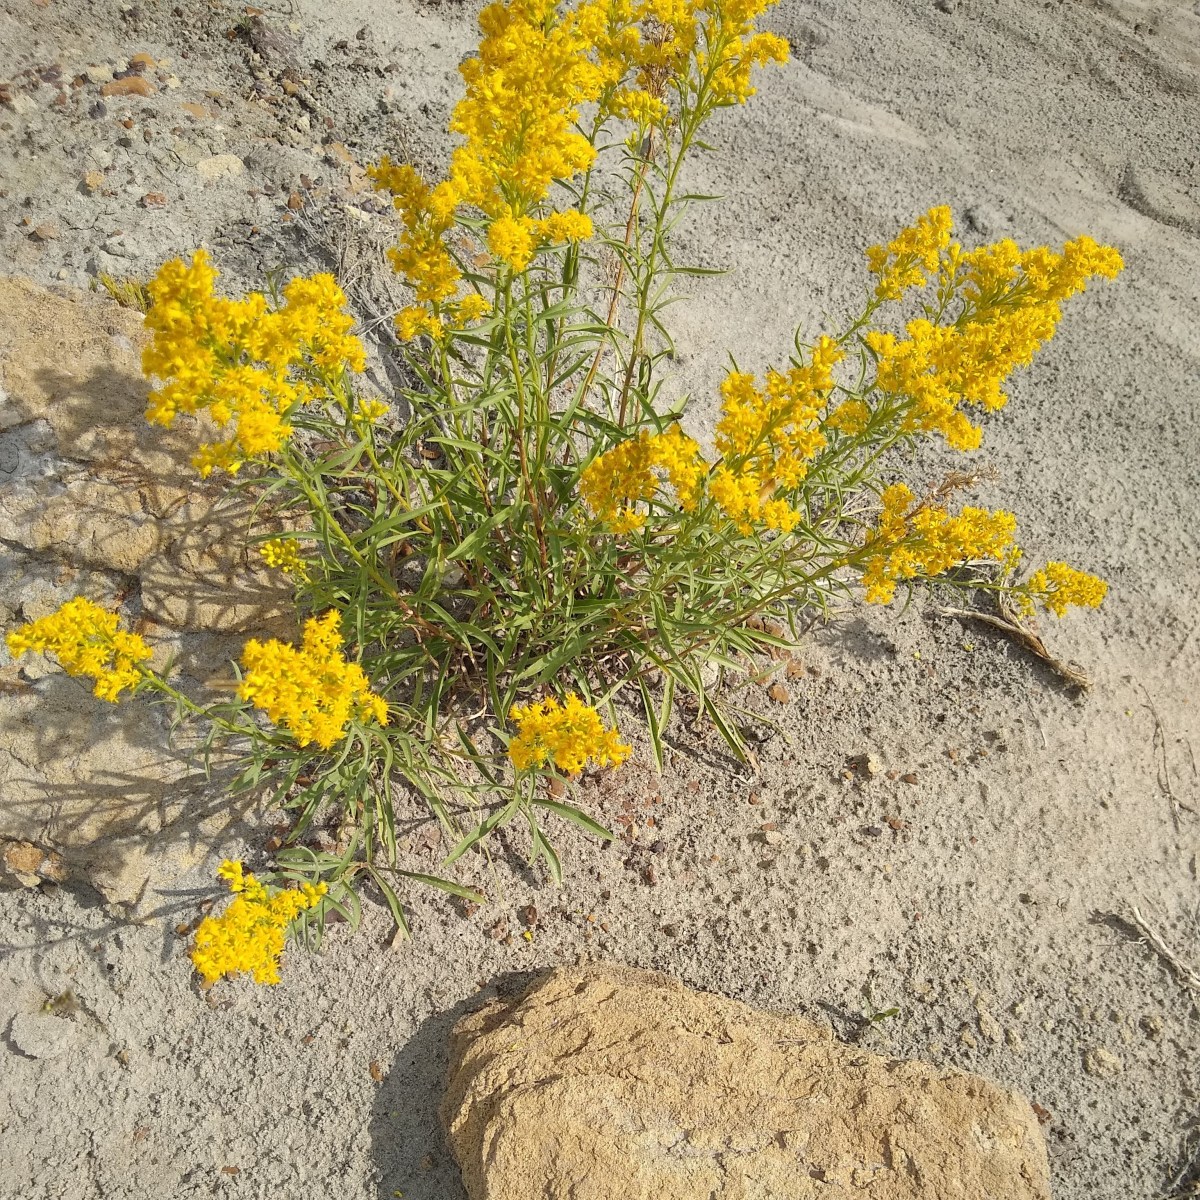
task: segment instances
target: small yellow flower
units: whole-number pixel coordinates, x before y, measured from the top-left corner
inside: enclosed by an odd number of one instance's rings
[[[491,303],[485,298],[475,292],[466,296],[453,306],[455,321],[460,326],[472,321],[480,320],[491,311]]]
[[[305,564],[294,539],[288,538],[275,538],[262,543],[259,548],[259,552],[267,565],[290,575],[304,576],[306,572]]]
[[[518,727],[517,735],[509,742],[508,756],[518,770],[542,766],[551,761],[561,770],[574,774],[580,772],[589,760],[600,766],[618,766],[628,758],[632,747],[620,742],[616,730],[605,730],[596,709],[586,705],[574,694],[568,694],[563,704],[553,698],[510,709],[509,717]]]
[[[541,237],[552,244],[562,244],[568,242],[578,242],[590,239],[593,235],[593,223],[589,216],[577,210],[558,211],[536,222],[536,230]]]
[[[210,416],[218,426],[233,426],[225,440],[202,445],[192,461],[203,478],[218,470],[236,472],[244,462],[280,450],[293,433],[285,414],[312,396],[301,374],[335,375],[343,371],[363,371],[366,349],[350,331],[354,319],[343,311],[346,298],[330,274],[292,279],[284,289],[284,304],[274,310],[259,292],[235,302],[213,294],[216,274],[203,251],[196,251],[189,266],[177,259],[163,265],[148,288],[153,303],[144,320],[153,337],[143,354],[143,373],[162,382],[151,392],[146,419],[169,428],[180,414]]]
[[[366,421],[373,422],[381,419],[389,413],[391,407],[385,402],[375,398],[368,398],[358,400],[357,413]]]
[[[359,664],[347,662],[341,653],[340,614],[332,609],[322,617],[306,621],[301,649],[274,639],[264,643],[251,639],[243,647],[242,664],[246,672],[239,687],[239,696],[265,711],[272,722],[287,728],[301,747],[314,743],[325,751],[344,737],[351,719],[373,720],[381,726],[389,723],[385,699],[372,692],[366,676]]]
[[[242,862],[226,860],[217,871],[218,877],[227,883],[234,898],[221,915],[205,917],[195,932],[191,958],[198,973],[210,984],[228,975],[246,972],[259,984],[279,983],[279,958],[284,949],[287,929],[299,914],[318,905],[327,891],[327,884],[303,884],[299,889],[286,889],[272,893],[252,874],[245,873]]]
[[[1028,614],[1032,609],[1032,602],[1036,601],[1057,617],[1062,617],[1070,606],[1098,608],[1106,597],[1108,584],[1098,577],[1071,567],[1065,563],[1052,561],[1031,575],[1023,590],[1023,607]]]
[[[867,603],[888,604],[894,597],[898,582],[919,578],[932,578],[971,561],[986,559],[1001,563],[1011,557],[1016,529],[1016,517],[1011,513],[966,506],[958,515],[951,515],[943,508],[928,504],[914,505],[915,496],[902,482],[886,488],[881,497],[882,509],[877,527],[865,543],[871,552],[865,560],[862,573]]]
[[[425,333],[435,342],[441,342],[445,335],[445,328],[439,317],[430,310],[419,305],[413,305],[402,309],[395,318],[395,324],[398,336],[404,341],[411,341]]]
[[[531,259],[534,251],[536,227],[533,221],[527,218],[516,218],[506,213],[493,221],[488,230],[488,245],[494,256],[499,260],[509,266],[515,274],[523,271]]]
[[[118,615],[80,597],[64,603],[55,613],[26,624],[6,634],[6,644],[14,658],[29,652],[49,653],[55,656],[69,675],[92,677],[95,681],[94,694],[99,698],[115,703],[122,690],[135,688],[145,673],[141,665],[151,659],[153,653],[140,636],[120,630]]]
[[[597,457],[583,472],[580,479],[580,493],[595,517],[617,535],[627,533],[644,526],[646,514],[636,506],[654,497],[661,486],[654,470],[663,470],[684,512],[695,510],[709,466],[700,455],[698,446],[676,423],[665,434],[651,434],[645,430]]]

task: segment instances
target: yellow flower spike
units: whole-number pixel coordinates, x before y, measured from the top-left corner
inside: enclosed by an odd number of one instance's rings
[[[140,636],[120,630],[118,615],[82,597],[65,602],[55,613],[26,624],[6,634],[6,644],[14,659],[30,651],[53,655],[68,674],[75,677],[89,677],[95,680],[94,694],[101,699],[114,703],[123,690],[135,688],[145,672],[142,665],[151,659],[152,651]]]
[[[636,503],[652,498],[657,488],[657,480],[653,473],[654,455],[649,432],[642,430],[637,437],[626,440],[598,457],[585,469],[580,478],[580,494],[596,519],[618,533],[630,532],[644,524],[645,516],[636,509]]]
[[[952,228],[952,214],[948,206],[938,206],[931,209],[911,226],[900,231],[886,247],[878,245],[868,248],[866,253],[870,270],[880,278],[874,293],[881,300],[897,300],[908,289],[926,286],[927,274],[937,271],[941,252],[949,246]]]
[[[535,245],[537,225],[528,218],[518,218],[505,214],[497,218],[489,227],[487,236],[489,249],[498,260],[505,264],[515,273],[519,273],[525,269],[532,257]]]
[[[327,892],[327,885],[323,883],[278,891],[274,895],[251,874],[245,873],[242,862],[226,860],[218,869],[217,876],[227,883],[234,898],[220,915],[206,917],[196,929],[190,956],[196,970],[209,986],[226,976],[242,973],[250,974],[256,983],[271,985],[279,982],[279,959],[284,949],[288,927],[302,912],[316,907]]]
[[[306,566],[294,539],[286,538],[273,538],[259,545],[259,552],[267,565],[290,575],[305,576]]]
[[[1033,573],[1025,586],[1025,593],[1029,600],[1038,602],[1057,617],[1063,617],[1070,606],[1098,608],[1106,597],[1108,584],[1098,577],[1071,567],[1065,563],[1051,561],[1044,567]]]
[[[563,244],[569,242],[580,242],[590,239],[594,232],[592,219],[586,214],[573,209],[553,213],[535,223],[536,230],[540,237],[552,244]]]
[[[433,341],[441,343],[445,335],[445,326],[439,317],[428,309],[418,305],[414,305],[401,310],[395,318],[395,325],[399,338],[404,341],[411,341],[422,335],[428,335]]]
[[[867,252],[871,269],[881,277],[875,295],[896,300],[906,288],[925,285],[926,275],[938,270],[941,290],[955,292],[963,307],[955,321],[940,326],[924,318],[908,322],[904,338],[873,330],[863,339],[877,359],[876,386],[889,395],[910,397],[912,404],[904,418],[905,432],[939,434],[956,450],[978,449],[983,433],[961,409],[965,404],[991,412],[1004,407],[1008,398],[1002,386],[1015,368],[1028,365],[1040,347],[1053,337],[1062,314],[1058,302],[1082,290],[1091,277],[1113,278],[1124,266],[1118,252],[1084,237],[1068,242],[1058,254],[1045,246],[1022,252],[1010,238],[964,253],[957,244],[949,245],[949,210],[939,207],[902,232],[886,247],[873,247]]]
[[[886,604],[893,599],[898,582],[921,578],[933,578],[972,561],[989,560],[1004,564],[1014,560],[1016,523],[1014,514],[966,506],[956,516],[935,505],[914,505],[915,497],[905,483],[896,483],[881,494],[881,511],[876,528],[868,537],[866,545],[871,552],[864,561],[862,577],[867,603]]]
[[[203,478],[218,470],[236,472],[245,461],[279,451],[292,434],[283,414],[312,396],[297,374],[308,368],[324,374],[363,370],[366,352],[360,340],[349,332],[354,320],[342,310],[347,300],[331,275],[292,279],[284,289],[284,305],[271,311],[265,297],[256,292],[236,302],[213,295],[216,274],[203,251],[196,252],[189,266],[177,259],[164,265],[149,286],[153,303],[145,319],[153,338],[143,353],[143,372],[162,381],[151,393],[146,414],[149,421],[170,427],[178,415],[207,412],[219,426],[234,426],[225,440],[202,445],[192,461]]]
[[[351,720],[373,720],[380,725],[388,724],[387,702],[370,690],[370,685],[360,665],[347,662],[341,653],[340,614],[332,609],[322,617],[306,621],[301,648],[272,639],[265,643],[252,639],[243,646],[242,665],[246,672],[239,687],[238,696],[266,712],[272,722],[288,729],[300,747],[315,743],[324,751],[342,739]]]
[[[620,766],[631,754],[631,747],[620,742],[616,730],[605,730],[598,712],[571,693],[562,704],[553,698],[523,706],[513,706],[508,717],[517,725],[517,734],[509,743],[508,756],[518,770],[543,766],[552,761],[556,767],[570,774],[578,774],[590,760],[598,766]]]

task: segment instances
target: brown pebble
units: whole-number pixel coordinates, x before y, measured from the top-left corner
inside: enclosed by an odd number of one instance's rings
[[[158,192],[150,192],[141,197],[140,204],[146,208],[164,208],[167,204],[167,198],[165,194]]]
[[[353,155],[343,142],[331,141],[325,144],[326,157],[332,162],[348,166],[353,164],[355,160]]]
[[[208,118],[211,114],[208,108],[201,104],[194,102],[185,102],[181,106],[184,112],[198,120]]]
[[[918,782],[918,777],[916,773],[909,772],[900,776],[900,780],[910,785],[916,785]]]
[[[768,690],[768,694],[771,700],[779,704],[787,704],[790,700],[790,695],[787,689],[782,683],[777,682]]]
[[[373,1059],[369,1065],[369,1072],[372,1080],[378,1083],[382,1081],[384,1077],[384,1073],[378,1061]]]
[[[747,798],[747,802],[749,805],[756,806],[761,804],[761,794],[757,791],[752,791]]]
[[[32,237],[40,241],[45,241],[56,240],[60,235],[58,227],[52,223],[44,222],[35,227],[32,232]]]
[[[137,95],[147,97],[155,94],[158,90],[153,83],[139,75],[133,75],[122,79],[115,79],[101,87],[100,94],[105,97]]]
[[[153,69],[158,65],[155,59],[148,52],[138,52],[131,56],[128,62],[129,69],[139,73]]]
[[[643,871],[642,876],[645,882],[651,886],[655,886],[658,882],[658,871],[654,865],[650,864]]]
[[[528,927],[532,927],[536,925],[538,920],[538,911],[535,905],[525,905],[519,911],[519,917],[523,924]]]

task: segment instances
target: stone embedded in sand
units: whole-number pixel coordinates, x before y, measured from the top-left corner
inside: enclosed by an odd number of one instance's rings
[[[169,431],[146,423],[147,388],[138,360],[145,333],[141,314],[95,295],[50,292],[20,280],[0,279],[0,570],[0,631],[47,614],[76,594],[113,607],[124,599],[141,605],[137,628],[166,656],[166,642],[185,629],[193,678],[229,674],[230,633],[244,631],[292,638],[295,624],[290,581],[265,567],[246,541],[247,509],[239,504],[216,511],[214,504],[228,499],[220,485],[202,487],[189,463],[199,435],[189,422]],[[206,857],[213,834],[238,816],[228,799],[212,793],[198,767],[169,746],[161,712],[141,701],[109,705],[36,654],[14,663],[0,644],[0,841],[34,843],[61,852],[54,869],[85,879],[113,902],[134,902]],[[12,880],[33,885],[47,875],[29,870],[29,853],[17,848]]]
[[[19,1013],[13,1016],[8,1031],[8,1039],[19,1052],[30,1058],[47,1059],[60,1057],[74,1049],[80,1041],[80,1027],[69,1020],[48,1014]]]
[[[124,78],[114,79],[101,87],[100,94],[106,97],[136,95],[146,97],[154,95],[157,89],[152,82],[140,75],[132,75]]]
[[[1083,1058],[1084,1068],[1087,1073],[1099,1078],[1111,1078],[1122,1073],[1124,1069],[1124,1064],[1121,1058],[1103,1046],[1098,1046],[1088,1050]]]
[[[451,1040],[451,1077],[441,1114],[472,1200],[755,1200],[1049,1200],[1048,1162],[1035,1114],[1024,1098],[976,1076],[879,1056],[834,1040],[826,1029],[799,1018],[764,1014],[736,1001],[693,991],[664,976],[612,966],[556,970],[514,1001],[497,1000],[458,1023]]]
[[[59,883],[64,882],[67,876],[66,866],[61,856],[52,850],[46,850],[29,841],[22,840],[0,839],[0,887],[35,887],[44,882]]]
[[[234,154],[219,154],[200,159],[196,164],[197,173],[206,181],[212,181],[241,174],[245,169],[245,165],[242,159]]]

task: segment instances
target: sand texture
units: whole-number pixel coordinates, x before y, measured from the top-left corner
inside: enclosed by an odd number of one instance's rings
[[[856,309],[867,280],[861,251],[935,203],[951,204],[968,245],[1007,235],[1029,245],[1087,233],[1121,247],[1127,271],[1071,303],[1059,336],[1013,384],[1011,405],[989,423],[978,462],[997,472],[979,496],[1015,510],[1030,558],[1063,558],[1110,580],[1103,610],[1042,625],[1052,653],[1083,666],[1095,683],[1082,699],[1002,634],[939,614],[944,598],[923,594],[907,609],[854,611],[808,635],[781,703],[751,684],[730,685],[729,699],[770,718],[757,775],[734,764],[709,732],[677,722],[663,778],[640,739],[632,762],[579,800],[624,834],[606,849],[572,828],[557,837],[570,882],[561,892],[525,865],[521,838],[497,844],[495,864],[463,871],[492,901],[470,914],[437,893],[410,893],[413,942],[393,948],[386,912],[371,902],[357,937],[334,928],[320,957],[291,953],[278,988],[195,988],[178,928],[194,920],[222,853],[254,855],[270,831],[241,825],[128,910],[85,888],[43,886],[0,893],[0,1197],[9,1200],[337,1196],[348,1200],[464,1200],[439,1124],[451,1028],[481,992],[519,987],[535,970],[599,958],[664,972],[692,986],[827,1026],[873,1052],[975,1072],[1029,1097],[1043,1125],[1057,1200],[1138,1200],[1188,1192],[1199,1108],[1197,999],[1129,922],[1134,906],[1180,961],[1200,971],[1200,699],[1200,9],[1189,0],[783,0],[765,23],[792,41],[794,62],[764,77],[752,104],[718,117],[688,186],[725,195],[681,227],[678,258],[730,270],[692,283],[672,315],[691,432],[709,435],[728,352],[748,371],[785,360],[795,327],[813,336]],[[268,267],[337,268],[364,311],[389,304],[388,284],[367,269],[392,233],[361,169],[385,151],[434,172],[445,164],[458,61],[476,45],[473,5],[402,0],[264,0],[259,20],[220,0],[0,0],[0,264],[40,285],[86,288],[96,273],[148,276],[165,257],[207,244],[231,289],[259,283]],[[58,588],[54,539],[35,553],[3,542],[6,619],[25,579]],[[432,871],[446,850],[426,825],[410,825],[405,864]],[[910,478],[933,482],[952,460],[931,450],[909,466]],[[0,679],[54,696],[61,680],[21,677],[5,658]],[[134,52],[153,57],[139,84],[110,89]],[[88,754],[124,736],[111,721],[94,722]],[[20,703],[70,757],[55,717]],[[373,350],[372,379],[387,386],[386,343]],[[9,758],[0,777],[27,781],[26,765]],[[222,664],[188,663],[197,680]]]

